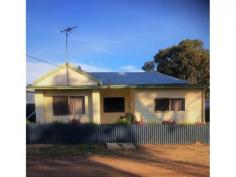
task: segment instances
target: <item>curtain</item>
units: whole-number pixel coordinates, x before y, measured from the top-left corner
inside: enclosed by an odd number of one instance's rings
[[[73,119],[80,118],[79,116],[82,114],[86,113],[85,112],[84,97],[70,97],[69,101],[70,113],[71,114]]]
[[[174,111],[182,111],[186,108],[185,107],[184,99],[171,99],[171,110]]]

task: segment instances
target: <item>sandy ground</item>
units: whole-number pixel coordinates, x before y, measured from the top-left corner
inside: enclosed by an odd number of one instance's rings
[[[194,144],[192,145],[143,145],[134,150],[118,150],[106,152],[105,148],[103,153],[89,153],[78,155],[46,155],[31,154],[27,152],[27,177],[93,177],[97,176],[102,177],[129,177],[134,176],[139,177],[178,177],[202,177],[209,176],[209,145]],[[30,146],[29,148],[34,148],[34,146]]]

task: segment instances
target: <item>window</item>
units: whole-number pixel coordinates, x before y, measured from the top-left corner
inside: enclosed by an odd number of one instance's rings
[[[172,99],[168,98],[161,98],[159,99],[155,99],[155,111],[170,111],[168,110],[175,111],[184,111],[185,109],[185,99],[183,98],[176,98]]]
[[[85,101],[84,96],[74,96],[70,97],[66,96],[54,96],[53,99],[53,114],[56,115],[68,115],[68,114],[72,115],[85,114]]]
[[[155,111],[169,111],[169,98],[162,98],[160,99],[155,99]]]
[[[125,112],[125,101],[124,97],[105,97],[103,100],[103,106],[104,112]]]
[[[68,98],[67,96],[54,96],[53,99],[53,111],[54,115],[68,115],[69,113]]]
[[[72,96],[74,97],[70,97],[69,102],[70,114],[74,115],[79,114],[85,114],[85,101],[83,96]]]
[[[185,109],[185,99],[183,98],[178,98],[176,99],[171,99],[171,111],[184,111]]]

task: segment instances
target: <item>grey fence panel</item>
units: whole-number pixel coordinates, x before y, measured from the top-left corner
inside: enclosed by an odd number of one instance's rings
[[[82,124],[83,125],[75,124],[53,123],[51,124],[27,124],[26,129],[26,143],[29,144],[99,144],[107,142],[118,143],[127,142],[131,142],[137,144],[188,144],[193,143],[197,141],[202,143],[209,144],[210,140],[209,135],[209,125],[159,125],[155,124],[145,125],[132,125],[128,126],[122,125],[104,125]]]

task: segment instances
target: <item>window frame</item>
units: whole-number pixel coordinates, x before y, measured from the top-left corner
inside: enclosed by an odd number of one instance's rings
[[[157,112],[163,112],[170,111],[170,98],[163,97],[165,98],[155,98],[154,101],[154,111]],[[165,100],[163,99],[168,100],[169,104],[168,102],[168,109],[166,110],[158,110],[157,107],[156,103],[157,105],[157,100]]]
[[[52,105],[53,109],[52,112],[53,110],[53,115],[56,116],[65,116],[69,115],[69,100],[68,96],[53,96],[53,100]],[[60,98],[58,97],[62,98],[65,97],[63,98],[67,98],[67,106],[66,110],[68,110],[64,113],[55,113],[57,112],[55,106],[56,108],[55,102],[55,98]]]
[[[103,97],[103,113],[124,113],[125,111],[125,103],[126,105],[125,101],[125,97],[121,97],[123,96],[119,97]],[[105,101],[106,103],[105,99],[119,99],[117,98],[122,98],[123,100],[123,104],[121,112],[119,109],[118,111],[114,110],[107,110],[107,108],[105,106]]]
[[[85,100],[85,96],[72,96],[74,95],[70,96],[57,95],[53,95],[52,98],[53,99],[52,104],[52,111],[54,116],[68,116],[72,115],[70,112],[70,104],[69,106],[70,99],[71,97],[78,98],[82,98],[82,103],[83,105],[82,110],[82,114],[79,115],[83,115],[86,114],[86,109]],[[54,98],[56,97],[66,97],[67,99],[67,113],[63,114],[58,114],[56,113],[55,115],[54,106]]]
[[[186,110],[186,103],[185,98],[168,98],[164,97],[162,98],[155,98],[154,101],[154,111],[157,112],[162,112],[171,111],[175,112],[184,111]],[[158,110],[155,108],[157,108],[156,104],[156,100],[161,100],[162,99],[168,99],[169,101],[169,103],[168,110]],[[176,111],[172,109],[172,101],[174,100],[182,100],[183,102],[183,109],[177,110]]]
[[[170,100],[170,111],[173,111],[173,112],[185,111],[186,110],[186,106],[185,106],[185,98],[171,98],[171,100]],[[183,107],[181,106],[181,109],[177,110],[172,109],[172,101],[174,101],[174,100],[180,100],[180,101],[183,101]],[[183,109],[182,109],[183,108]]]
[[[73,115],[70,113],[70,103],[69,103],[71,98],[82,98],[82,113],[78,115],[82,115],[86,114],[86,110],[85,101],[85,96],[68,96],[69,98],[68,99],[69,111],[69,115]]]

